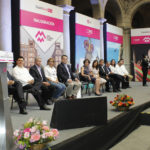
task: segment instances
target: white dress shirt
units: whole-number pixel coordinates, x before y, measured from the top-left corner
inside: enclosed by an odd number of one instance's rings
[[[112,73],[118,74],[117,73],[116,67],[115,67],[111,65],[109,67]]]
[[[116,73],[123,76],[125,75],[123,71],[122,70],[121,66],[120,66],[117,64],[115,68],[116,68]]]
[[[125,65],[122,65],[121,68],[123,72],[125,75],[129,75],[129,74],[126,68],[125,69]]]
[[[12,74],[16,79],[22,83],[22,87],[23,86],[27,85],[29,81],[34,80],[34,79],[30,74],[27,68],[23,67],[21,67],[17,66],[13,68]]]
[[[45,76],[48,78],[49,78],[53,81],[56,81],[57,79],[57,73],[55,67],[51,67],[48,65],[44,67]]]

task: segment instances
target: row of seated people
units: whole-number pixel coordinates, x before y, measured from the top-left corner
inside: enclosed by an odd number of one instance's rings
[[[24,91],[26,90],[30,90],[30,91],[36,100],[41,111],[42,110],[49,110],[51,109],[46,106],[46,104],[50,104],[53,102],[57,101],[61,95],[65,92],[68,99],[75,99],[80,88],[81,88],[81,84],[79,80],[73,76],[73,74],[70,67],[67,63],[68,63],[68,57],[64,54],[61,58],[61,64],[58,65],[57,70],[55,69],[54,64],[54,59],[52,58],[48,59],[47,64],[48,65],[43,68],[41,65],[41,58],[35,58],[35,65],[33,66],[28,70],[28,69],[24,67],[24,58],[21,56],[17,58],[16,65],[12,71],[12,75],[8,72],[7,71],[8,89],[8,93],[13,95],[14,98],[18,103],[21,115],[22,114],[27,114],[26,107],[26,103],[24,99]]]
[[[90,61],[87,59],[85,59],[83,63],[84,64],[81,68],[80,78],[82,81],[91,82],[95,84],[95,94],[101,96],[99,95],[103,95],[100,92],[100,86],[104,84],[105,84],[107,93],[108,92],[110,92],[110,85],[112,85],[113,91],[114,92],[120,92],[120,83],[122,83],[122,88],[124,89],[130,87],[129,84],[129,80],[132,80],[133,76],[129,75],[129,74],[124,64],[124,60],[122,59],[119,60],[117,66],[114,59],[111,60],[111,63],[107,61],[104,65],[104,61],[102,58],[98,63],[98,60],[94,60],[92,64],[92,67],[90,67]]]

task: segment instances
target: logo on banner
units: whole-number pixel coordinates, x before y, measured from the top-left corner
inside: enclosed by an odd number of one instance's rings
[[[146,37],[142,40],[146,43],[149,43],[150,41],[150,37]]]
[[[49,8],[46,8],[36,5],[36,8],[39,9],[46,11],[50,13],[53,13],[53,10]]]
[[[118,41],[119,37],[117,36],[112,37],[114,38],[114,40]]]
[[[35,36],[35,37],[37,40],[38,41],[41,43],[41,42],[45,42],[43,41],[47,38],[46,37],[43,31],[38,31],[36,35]]]
[[[88,18],[87,22],[88,24],[92,23]]]
[[[92,35],[93,34],[93,30],[87,29],[86,33],[89,35]]]

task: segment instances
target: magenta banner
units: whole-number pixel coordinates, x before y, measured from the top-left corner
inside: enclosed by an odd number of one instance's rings
[[[82,36],[96,39],[100,39],[100,30],[94,28],[79,24],[76,24],[76,35],[78,35]]]
[[[41,29],[52,30],[52,31],[63,32],[63,20],[55,18],[50,17],[36,13],[23,10],[20,10],[20,25],[25,26],[33,27]]]
[[[123,43],[123,36],[119,35],[113,33],[107,32],[107,41],[121,44]]]
[[[132,36],[131,39],[131,44],[150,44],[150,36]]]

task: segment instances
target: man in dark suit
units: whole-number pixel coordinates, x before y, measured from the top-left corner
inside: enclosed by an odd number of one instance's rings
[[[120,87],[120,82],[124,80],[125,79],[121,76],[117,74],[111,72],[111,71],[110,67],[109,69],[110,63],[107,61],[104,67],[105,71],[106,69],[106,73],[110,79],[111,77],[115,82],[115,87],[118,92],[121,92]]]
[[[109,83],[111,83],[113,88],[113,92],[117,92],[115,85],[115,82],[113,78],[109,77],[104,67],[104,61],[102,58],[99,62],[99,73],[100,77],[104,78],[107,82],[106,83],[106,91],[109,92],[110,92],[110,88]]]
[[[7,70],[7,76],[8,88],[8,92],[10,96],[12,94],[14,99],[17,101],[20,111],[20,114],[27,114],[26,109],[26,103],[24,99],[24,94],[22,84],[18,81],[12,76],[11,76],[9,72]]]
[[[81,84],[79,80],[73,76],[70,66],[67,64],[68,60],[68,57],[66,55],[62,55],[61,60],[61,64],[59,64],[57,68],[57,72],[58,80],[63,83],[66,84],[67,88],[66,89],[66,95],[68,99],[72,99],[76,98],[78,92],[81,87]]]
[[[39,57],[35,59],[35,65],[31,67],[29,71],[32,76],[33,76],[35,85],[36,86],[40,89],[42,90],[42,96],[45,101],[48,105],[51,105],[52,104],[52,100],[49,99],[54,96],[52,96],[52,93],[54,93],[54,87],[50,85],[50,84],[45,76],[45,74],[43,68],[41,66],[41,57],[40,59]]]
[[[149,60],[148,61],[148,56],[147,55],[143,55],[142,64],[141,63],[143,75],[143,86],[147,86],[146,82],[147,82],[148,66]]]

